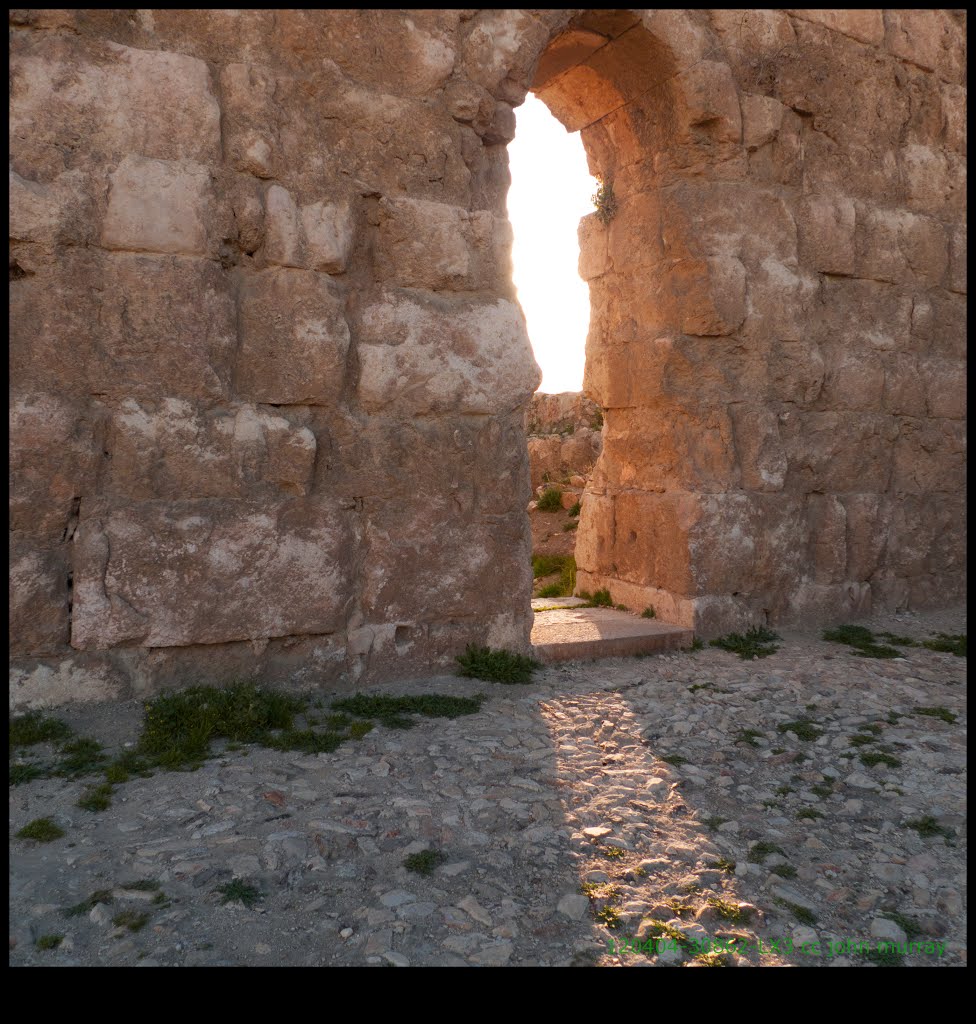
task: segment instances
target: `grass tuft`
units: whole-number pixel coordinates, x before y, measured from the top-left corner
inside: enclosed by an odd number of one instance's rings
[[[138,932],[150,921],[150,914],[143,912],[142,913],[132,910],[124,910],[114,916],[112,920],[113,924],[119,927],[124,927],[133,932]]]
[[[750,628],[744,635],[734,632],[710,641],[710,645],[737,654],[743,659],[760,658],[774,654],[779,648],[774,642],[781,639],[778,634],[763,626]]]
[[[910,820],[905,822],[906,827],[913,828],[922,838],[929,838],[941,835],[946,839],[950,840],[954,838],[955,834],[952,830],[942,826],[933,816],[927,815],[921,818]]]
[[[379,720],[380,724],[395,728],[410,728],[415,723],[406,715],[419,715],[431,718],[451,718],[478,713],[484,699],[481,695],[474,697],[456,697],[444,695],[388,696],[369,696],[360,694],[333,702],[333,707],[359,717]]]
[[[447,855],[440,851],[428,849],[408,856],[404,859],[403,866],[410,871],[425,877],[431,875],[437,868],[448,860]]]
[[[61,945],[65,936],[62,934],[46,934],[39,937],[35,942],[35,946],[38,950],[45,951],[56,949]]]
[[[73,735],[73,730],[61,720],[46,716],[34,710],[23,715],[10,717],[9,722],[9,744],[11,748],[21,746],[30,746],[45,742],[56,742],[65,741]]]
[[[251,909],[256,903],[264,898],[260,889],[241,879],[235,879],[219,887],[217,891],[221,896],[222,904],[240,901],[246,908]]]
[[[506,684],[522,684],[529,683],[535,670],[541,667],[540,663],[533,658],[505,650],[498,650],[469,644],[464,654],[457,656],[456,660],[460,668],[458,675]]]
[[[938,652],[950,653],[958,657],[966,657],[966,634],[953,634],[937,633],[936,638],[922,641],[921,645],[930,650]]]
[[[77,802],[76,807],[94,812],[106,810],[112,804],[111,797],[113,790],[112,784],[107,783],[94,787],[89,787]]]
[[[655,610],[653,606],[647,606],[641,614],[641,618],[652,619],[656,618],[656,614]]]
[[[64,908],[61,912],[67,917],[79,917],[88,914],[98,904],[111,904],[113,901],[113,896],[109,890],[97,890],[84,900],[70,907]]]
[[[51,819],[46,817],[33,820],[22,828],[16,834],[17,838],[32,840],[43,843],[51,842],[65,836],[66,832],[62,829]]]
[[[955,723],[958,716],[946,708],[939,706],[934,707],[915,707],[913,714],[938,718],[950,724]]]
[[[810,719],[802,718],[801,719],[784,723],[777,725],[777,730],[782,733],[793,732],[801,741],[808,742],[815,741],[823,735],[823,731],[818,728]]]
[[[537,502],[537,510],[543,512],[554,512],[562,510],[561,495],[561,491],[557,488],[547,488],[545,492],[540,496]]]
[[[766,858],[773,854],[779,854],[785,856],[785,852],[777,845],[771,842],[765,841],[759,841],[750,850],[748,854],[747,859],[750,863],[763,864]]]

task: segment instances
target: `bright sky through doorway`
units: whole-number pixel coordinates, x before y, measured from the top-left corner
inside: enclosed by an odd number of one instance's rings
[[[530,93],[516,112],[516,137],[508,146],[512,182],[508,196],[508,210],[514,233],[513,260],[515,281],[535,356],[544,374],[539,391],[550,393],[582,390],[585,340],[589,321],[589,289],[577,273],[579,250],[577,232],[579,218],[594,211],[590,198],[598,186],[589,174],[580,135],[567,133],[542,102]]]

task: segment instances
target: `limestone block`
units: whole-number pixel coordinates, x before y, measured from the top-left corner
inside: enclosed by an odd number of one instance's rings
[[[338,275],[346,270],[354,239],[354,217],[351,204],[347,202],[337,203],[318,202],[301,208],[301,217],[305,235],[308,266],[313,270]]]
[[[838,583],[848,578],[847,569],[847,511],[841,500],[837,496],[813,494],[807,497],[806,526],[809,536],[810,558],[814,581],[821,584]]]
[[[220,398],[227,393],[232,358],[236,348],[236,316],[228,276],[214,262],[170,256],[143,255],[68,248],[56,263],[39,265],[35,274],[11,283],[11,375],[15,388],[77,396],[135,397],[139,395]]]
[[[958,162],[950,160],[949,153],[923,145],[909,144],[902,147],[898,154],[899,166],[902,172],[910,206],[913,210],[942,218],[960,202],[964,202],[965,176],[957,174]]]
[[[917,282],[929,286],[938,286],[943,282],[948,266],[948,243],[945,230],[941,224],[934,218],[904,213],[899,226],[899,244],[908,266]]]
[[[74,600],[71,644],[81,650],[125,644],[158,647],[334,632],[344,621],[344,608],[349,595],[349,549],[352,539],[347,513],[333,502],[320,499],[288,499],[280,501],[203,500],[155,501],[116,506],[100,500],[84,501],[75,546]]]
[[[358,335],[360,371],[358,398],[366,412],[395,411],[402,415],[419,415],[435,412],[489,413],[514,410],[526,402],[538,385],[540,374],[531,350],[522,313],[514,303],[503,300],[481,305],[432,299],[426,302],[390,293],[363,309]]]
[[[797,267],[795,263],[785,263],[769,255],[750,273],[748,285],[748,316],[740,333],[763,339],[793,339],[808,337],[810,319],[816,320],[821,293],[819,276]]]
[[[266,232],[265,255],[268,262],[276,266],[300,268],[304,266],[304,241],[302,223],[297,205],[287,190],[276,184],[268,189],[265,202],[266,218]]]
[[[696,62],[679,73],[676,80],[676,90],[680,98],[680,117],[687,127],[705,132],[710,144],[739,144],[742,140],[742,121],[737,86],[730,67],[726,63],[704,59]]]
[[[651,407],[610,410],[604,431],[602,467],[608,483],[613,487],[641,489],[653,479],[654,486],[693,491],[725,490],[737,485],[739,480],[732,418],[724,407],[683,409],[676,402],[664,402]]]
[[[885,382],[885,369],[879,353],[871,351],[851,351],[841,347],[830,346],[825,350],[828,354],[826,374],[822,393],[826,406],[832,410],[855,410],[880,411]]]
[[[900,433],[895,443],[891,488],[897,494],[913,493],[931,495],[943,492],[957,493],[965,476],[965,450],[964,425],[959,421],[913,420],[905,418],[900,423]]]
[[[699,336],[720,336],[734,333],[743,323],[746,313],[746,274],[742,263],[736,257],[714,256],[703,260],[682,260],[672,267],[666,278],[673,289],[678,308],[683,312],[681,328],[684,333]]]
[[[47,546],[66,538],[76,511],[76,500],[95,491],[102,448],[98,413],[88,411],[84,405],[70,403],[61,397],[49,394],[20,394],[12,398],[9,415],[9,471],[10,475],[9,524],[11,530],[42,539]]]
[[[157,498],[202,498],[209,497],[256,498],[305,495],[309,492],[316,451],[315,437],[307,427],[295,426],[282,415],[248,405],[202,410],[181,399],[165,398],[159,401],[126,399],[113,414],[106,445],[110,458],[103,494],[117,499],[142,500]]]
[[[490,524],[459,514],[451,495],[428,496],[424,506],[366,501],[365,517],[362,609],[367,621],[441,621],[472,616],[472,609],[478,607],[485,579],[490,575],[503,579],[512,600],[527,599],[531,591],[530,535],[525,526],[524,511],[494,518]]]
[[[668,190],[666,201],[656,200],[660,205],[660,231],[665,253],[671,257],[698,256],[734,256],[751,268],[770,258],[795,269],[797,253],[797,229],[789,207],[776,192],[734,182],[708,182],[694,181],[680,183]],[[653,231],[656,224],[652,220],[647,227]]]
[[[926,390],[925,381],[920,371],[918,357],[913,353],[893,353],[885,353],[885,375],[882,410],[897,415],[920,417],[926,415]]]
[[[206,221],[210,175],[204,167],[191,163],[154,160],[128,155],[112,174],[108,207],[102,227],[102,244],[105,248],[201,256],[207,253]]]
[[[240,306],[241,344],[235,377],[238,394],[247,400],[273,404],[334,405],[338,400],[343,388],[349,332],[345,318],[343,297],[327,276],[299,270],[274,269],[247,276],[242,280]]]
[[[888,535],[891,520],[892,502],[880,494],[856,493],[840,494],[839,499],[846,510],[846,555],[848,578],[861,581],[871,579],[880,568],[889,542]]]
[[[239,170],[250,173],[260,178],[275,177],[279,146],[277,135],[278,114],[274,103],[275,77],[271,70],[260,65],[232,63],[222,69],[220,79],[224,118],[223,139],[225,157]]]
[[[14,39],[11,66],[11,144],[15,170],[18,160],[38,171],[30,177],[48,177],[69,169],[103,163],[114,164],[135,153],[146,159],[211,163],[220,156],[220,114],[206,63],[180,52],[154,51],[54,33],[34,33]]]
[[[381,202],[382,211],[376,257],[376,268],[381,280],[392,285],[437,290],[473,290],[503,287],[509,283],[511,235],[507,221],[486,211],[469,212],[446,204],[410,199],[386,199]]]
[[[90,240],[91,198],[86,175],[78,170],[63,173],[47,184],[23,178],[11,168],[9,172],[10,201],[9,236],[11,240],[33,242],[86,242]]]
[[[858,202],[856,219],[857,237],[855,270],[858,277],[895,283],[907,283],[911,277],[907,260],[901,244],[901,231],[908,215],[906,211],[881,208]]]
[[[967,92],[964,86],[941,83],[940,90],[940,107],[945,123],[945,142],[949,148],[964,156],[967,148]]]
[[[780,611],[778,605],[796,585],[804,568],[807,537],[802,499],[795,495],[779,494],[733,493],[703,495],[699,499],[701,512],[690,533],[689,546],[694,594],[725,594],[764,597],[763,605],[771,614]]]
[[[825,366],[822,354],[816,343],[811,340],[803,342],[782,340],[773,343],[768,361],[770,380],[774,396],[781,401],[793,403],[801,406],[810,405],[817,400],[821,392],[825,377]]]
[[[18,532],[10,532],[9,606],[10,656],[41,656],[64,653],[67,649],[69,632],[69,582],[70,570],[65,547],[39,547],[37,541]]]
[[[786,489],[840,494],[854,491],[883,492],[887,489],[891,466],[891,446],[898,435],[898,424],[885,414],[862,412],[832,412],[806,411],[780,416],[780,429],[789,464]]]
[[[689,494],[654,494],[638,491],[628,491],[608,496],[584,493],[575,557],[581,569],[591,571],[610,566],[614,575],[630,582],[653,586],[679,594],[688,594],[692,585],[691,568],[689,557],[689,535],[700,513],[699,497]]]
[[[653,266],[659,263],[665,254],[661,241],[662,237],[660,197],[654,192],[641,192],[628,196],[622,201],[618,201],[618,209],[606,228],[592,215],[588,215],[587,220],[593,217],[595,224],[591,231],[595,233],[599,230],[604,239],[604,245],[611,265],[620,272],[630,272],[639,267]],[[685,256],[686,252],[680,252],[675,257]]]
[[[907,10],[893,9],[887,13],[887,27],[886,46],[891,53],[927,70],[936,71],[945,79],[952,82],[962,82],[965,66],[965,32],[954,23],[949,11],[940,10]]]
[[[796,41],[796,36],[790,19],[784,11],[770,9],[712,9],[707,12],[713,27],[721,39],[725,50],[736,60],[763,58],[770,59]]]
[[[827,278],[823,287],[823,316],[824,336],[852,351],[868,351],[903,350],[907,345],[912,319],[912,298],[896,285],[876,281],[839,278]]]
[[[967,305],[965,295],[934,289],[915,296],[910,315],[912,348],[926,354],[955,359],[964,359],[967,351]]]
[[[745,94],[741,96],[741,105],[743,129],[743,145],[751,151],[757,150],[776,139],[783,124],[784,116],[788,109],[775,98],[763,95]]]
[[[927,412],[928,417],[940,419],[966,420],[966,375],[965,364],[959,360],[929,357],[919,360],[919,375],[925,391]]]
[[[787,472],[787,458],[780,439],[777,418],[769,408],[738,402],[730,409],[734,430],[735,444],[743,487],[749,490],[773,492],[782,490]]]
[[[601,223],[596,214],[589,214],[580,219],[578,231],[580,253],[578,271],[581,278],[586,281],[599,277],[610,269],[610,262],[608,250],[608,234],[606,226]]]
[[[949,240],[949,253],[950,263],[949,268],[948,287],[951,291],[963,294],[967,292],[967,225],[963,223],[952,226],[950,231]]]
[[[843,196],[831,196],[818,195],[805,197],[801,202],[797,222],[798,226],[800,258],[804,265],[816,271],[838,274],[853,274],[855,263],[855,213],[854,202]]]
[[[880,46],[885,40],[885,23],[881,9],[834,10],[812,10],[804,9],[789,11],[796,17],[822,25],[864,43],[874,46]]]
[[[531,16],[526,10],[481,10],[471,22],[471,27],[462,47],[460,67],[469,78],[486,89],[498,98],[521,102],[531,79],[537,57],[543,48],[548,34],[546,26]]]

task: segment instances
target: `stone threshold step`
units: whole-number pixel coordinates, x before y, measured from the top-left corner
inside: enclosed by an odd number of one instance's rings
[[[536,612],[531,637],[534,657],[544,662],[593,659],[658,653],[689,647],[694,639],[692,629],[646,619],[612,609],[567,607]]]

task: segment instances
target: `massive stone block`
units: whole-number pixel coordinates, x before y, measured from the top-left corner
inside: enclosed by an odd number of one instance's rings
[[[522,313],[513,303],[503,300],[483,305],[409,297],[404,293],[388,293],[365,307],[360,318],[358,354],[360,366],[358,398],[366,412],[394,411],[402,415],[455,412],[476,413],[507,412],[522,406],[538,385],[540,374],[532,355]]]
[[[72,647],[84,650],[126,645],[164,647],[335,632],[343,626],[351,584],[348,558],[354,536],[348,510],[325,499],[289,499],[278,501],[165,500],[119,505],[96,499],[82,503],[80,524],[75,539],[74,601],[71,634]]]
[[[112,398],[167,395],[215,399],[228,395],[237,331],[230,281],[217,264],[189,258],[67,249],[56,263],[37,262],[31,273],[11,282],[11,379],[16,390],[45,392],[75,399],[90,395]]]
[[[325,275],[290,269],[274,269],[241,278],[240,319],[241,345],[237,358],[235,381],[238,394],[251,401],[282,404],[331,405],[337,402],[343,389],[349,340],[349,330],[344,311],[344,297]]]

